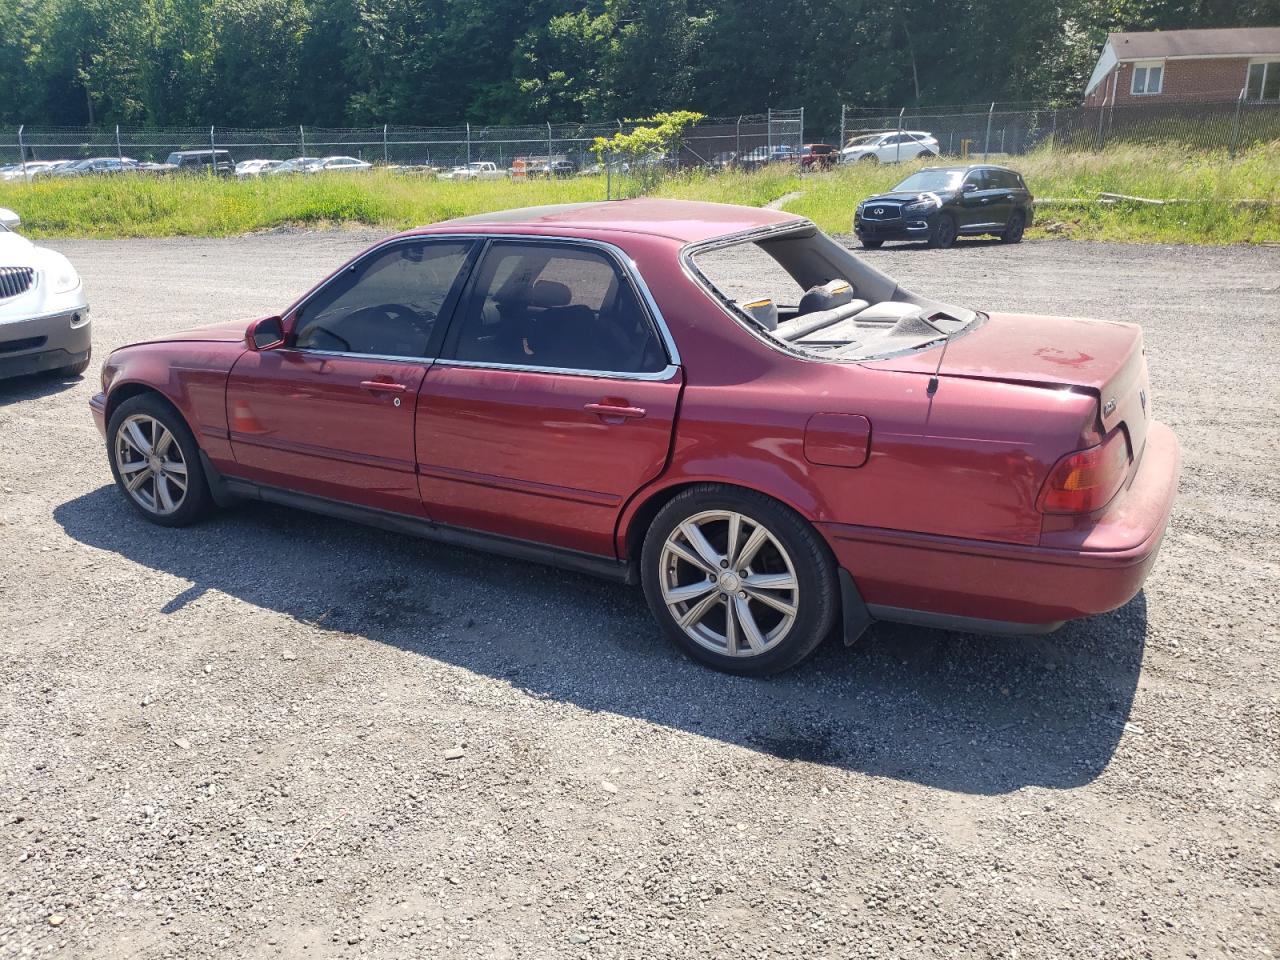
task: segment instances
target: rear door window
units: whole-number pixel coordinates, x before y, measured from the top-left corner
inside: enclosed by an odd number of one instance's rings
[[[501,366],[527,366],[579,372],[620,373],[657,373],[667,365],[668,359],[653,323],[629,277],[604,252],[575,244],[499,242],[491,246],[476,269],[476,282],[451,331],[444,355],[457,360]]]

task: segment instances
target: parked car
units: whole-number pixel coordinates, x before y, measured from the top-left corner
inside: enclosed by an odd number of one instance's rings
[[[869,162],[892,163],[940,155],[940,149],[937,141],[930,133],[923,131],[890,131],[892,132],[873,133],[851,138],[841,151],[841,162]]]
[[[310,166],[320,162],[322,158],[302,156],[283,161],[280,165],[266,172],[271,175],[279,175],[295,173],[305,173]]]
[[[236,164],[229,151],[222,149],[200,149],[194,150],[175,151],[169,154],[167,163],[175,173],[210,173],[222,176],[233,176],[236,172]]]
[[[51,175],[57,177],[77,177],[142,172],[138,161],[127,157],[96,157],[79,160],[53,170]]]
[[[284,161],[265,159],[251,159],[238,162],[235,166],[235,175],[240,178],[258,176],[268,173],[281,167]]]
[[[36,246],[16,232],[21,220],[11,209],[0,209],[0,378],[50,371],[65,377],[79,376],[89,365],[91,354],[91,319],[85,292],[78,273],[66,257],[50,249]]]
[[[737,165],[738,157],[736,151],[725,151],[716,154],[707,162],[707,166],[710,170],[718,172],[729,169]]]
[[[0,168],[0,182],[26,179],[28,181],[51,175],[55,171],[71,165],[74,161],[66,160],[53,160],[49,161],[28,161],[24,164],[20,163],[13,164]]]
[[[1034,217],[1034,199],[1020,174],[1005,167],[989,165],[971,165],[952,167],[930,167],[912,174],[887,193],[867,198],[856,206],[853,230],[864,248],[875,249],[892,240],[923,241],[936,248],[949,248],[960,235],[997,235],[1004,243],[1019,243]]]
[[[912,294],[795,214],[730,205],[643,199],[510,210],[435,224],[378,242],[276,315],[173,334],[113,351],[90,405],[122,495],[145,520],[180,527],[239,497],[266,500],[641,585],[662,629],[693,658],[745,675],[775,672],[804,659],[836,626],[853,639],[875,618],[982,632],[1035,632],[1122,605],[1137,593],[1154,561],[1174,498],[1180,453],[1173,432],[1153,419],[1141,327],[1134,324],[986,313]],[[789,278],[786,289],[738,299],[710,278],[717,264],[769,256]]]
[[[802,145],[799,155],[799,162],[802,170],[823,170],[832,168],[836,165],[839,155],[836,147],[830,144],[814,143]]]
[[[796,162],[800,156],[799,149],[787,145],[763,145],[752,149],[741,156],[739,164],[743,169],[750,170],[758,169],[764,165],[773,163]]]
[[[470,180],[494,180],[505,179],[508,175],[507,170],[499,169],[495,163],[486,161],[476,161],[465,165],[460,165],[438,175],[438,179],[459,181]]]
[[[308,165],[303,172],[310,174],[325,172],[367,172],[373,169],[373,165],[353,157],[345,156],[331,156],[322,159],[315,163]]]

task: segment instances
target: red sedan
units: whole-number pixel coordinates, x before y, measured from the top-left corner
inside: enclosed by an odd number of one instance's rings
[[[1138,591],[1153,563],[1175,496],[1180,451],[1172,431],[1152,418],[1141,330],[1119,322],[981,313],[909,293],[803,219],[786,213],[716,204],[637,200],[517,210],[446,222],[393,237],[361,254],[275,317],[199,329],[119,349],[108,358],[92,406],[117,484],[143,518],[169,527],[190,524],[216,505],[257,498],[642,585],[659,624],[689,654],[722,670],[761,675],[795,665],[838,627],[850,640],[877,619],[972,631],[1038,632],[1125,604]],[[773,288],[745,295],[712,275],[738,263],[737,275]]]

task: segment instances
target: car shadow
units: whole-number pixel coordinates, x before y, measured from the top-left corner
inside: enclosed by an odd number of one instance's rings
[[[220,513],[196,528],[177,530],[155,527],[138,517],[112,486],[105,486],[55,508],[55,520],[75,540],[191,583],[154,612],[168,616],[211,589],[317,626],[351,633],[509,682],[532,695],[652,722],[788,760],[848,769],[965,793],[998,794],[1031,785],[1065,789],[1089,782],[1106,767],[1124,730],[1141,668],[1147,623],[1144,596],[1112,614],[1068,625],[1054,635],[1028,638],[979,637],[883,624],[875,626],[851,648],[831,641],[801,667],[766,681],[723,675],[689,661],[660,635],[637,589],[266,505],[253,503]]]
[[[0,407],[24,401],[42,399],[73,388],[83,380],[83,376],[65,376],[49,373],[38,373],[9,378],[0,378]]]

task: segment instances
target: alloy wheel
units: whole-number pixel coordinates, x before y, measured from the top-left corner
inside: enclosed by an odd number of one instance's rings
[[[690,516],[673,529],[662,546],[659,570],[662,597],[675,623],[696,643],[716,653],[737,657],[755,657],[767,652],[785,640],[795,624],[800,600],[799,581],[792,561],[779,540],[764,525],[744,514],[727,510],[709,510]]]
[[[157,419],[145,414],[134,414],[121,422],[115,437],[114,456],[122,485],[132,498],[147,512],[166,517],[180,508],[186,496],[188,484],[188,468],[180,446],[171,430]]]

